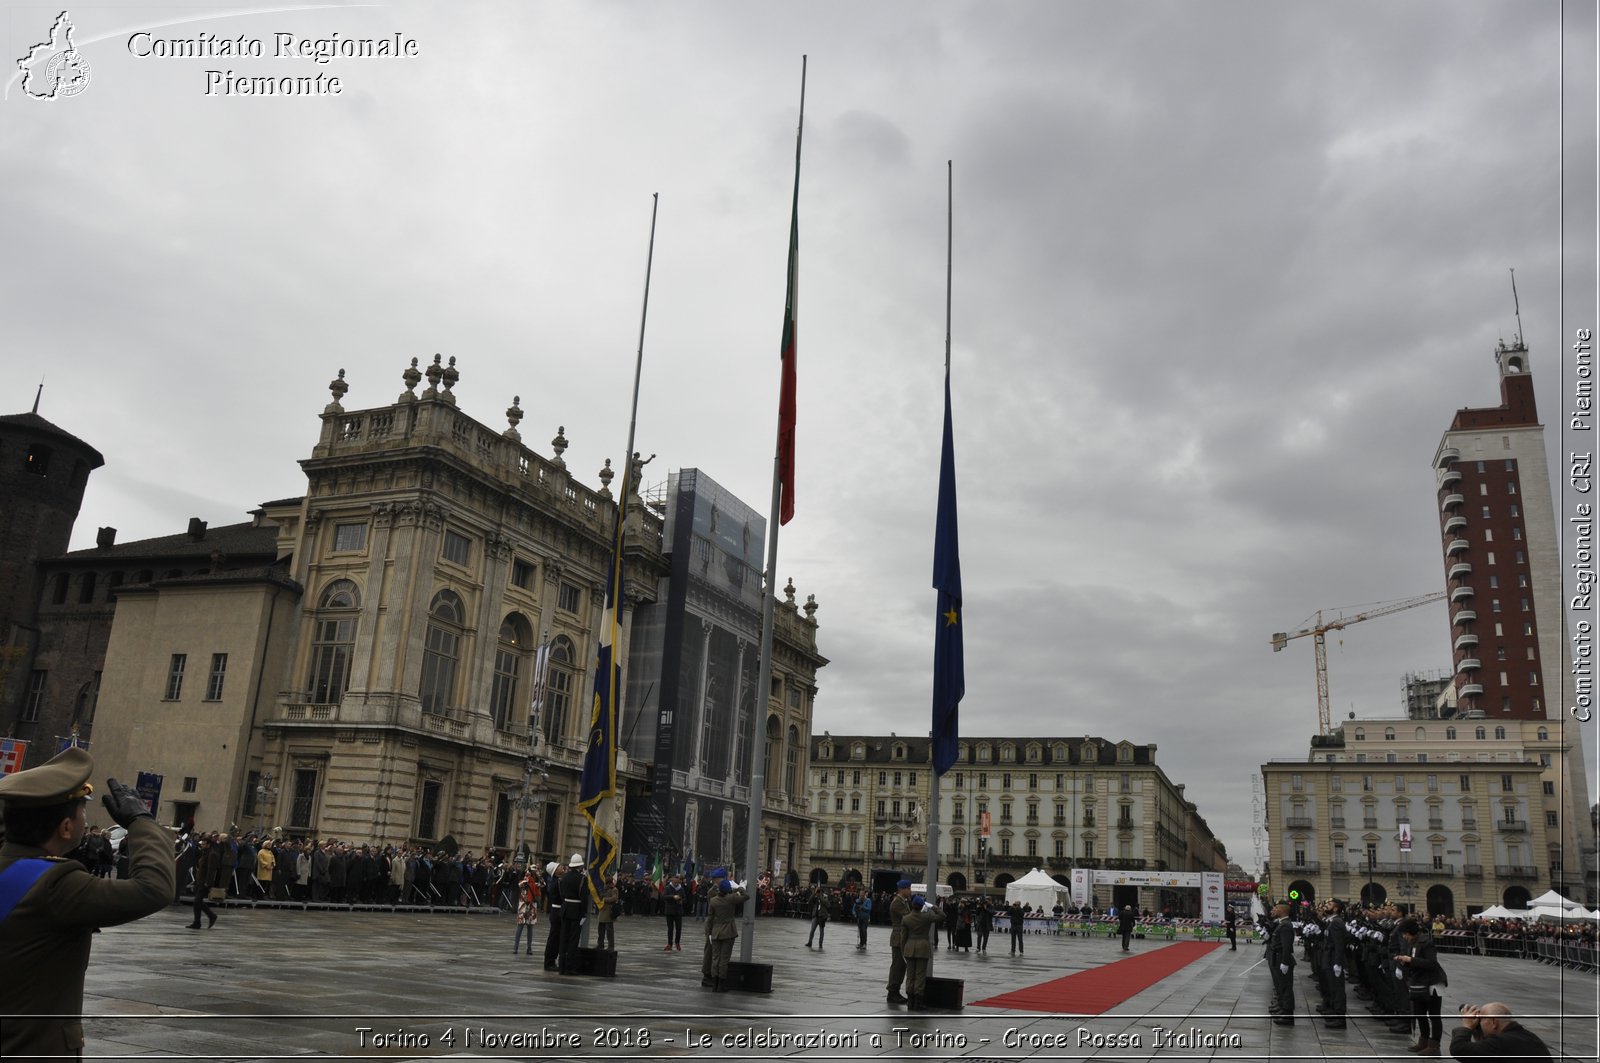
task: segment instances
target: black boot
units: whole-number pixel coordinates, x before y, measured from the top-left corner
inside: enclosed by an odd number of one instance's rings
[[[902,995],[898,989],[893,989],[888,992],[887,998],[887,1002],[891,1004],[905,1004],[909,1003],[908,998]]]
[[[208,920],[207,928],[213,928],[217,921],[217,917],[214,911],[207,909],[206,913]]]
[[[717,978],[712,991],[719,993],[724,993],[730,991],[725,978]]]

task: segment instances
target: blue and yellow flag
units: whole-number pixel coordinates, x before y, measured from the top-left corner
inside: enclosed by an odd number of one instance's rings
[[[633,488],[629,482],[634,463],[627,461],[616,508],[613,540],[599,640],[587,750],[581,775],[579,806],[591,828],[585,871],[591,896],[599,907],[608,880],[614,873],[619,854],[620,828],[617,800],[616,771],[616,745],[621,668],[617,653],[619,643],[620,607],[626,499]]]
[[[957,761],[959,733],[958,707],[965,690],[964,676],[962,596],[957,525],[957,511],[949,367],[946,369],[945,402],[933,569],[933,585],[937,592],[937,609],[932,712],[933,766],[935,773],[942,775]]]

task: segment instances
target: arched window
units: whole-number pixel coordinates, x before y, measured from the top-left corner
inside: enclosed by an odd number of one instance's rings
[[[1446,738],[1449,740],[1455,740],[1457,737],[1456,727],[1446,727]]]
[[[1504,739],[1506,736],[1506,729],[1502,726],[1497,726],[1495,729],[1495,739]]]
[[[349,579],[339,579],[329,584],[321,595],[313,621],[311,667],[308,684],[312,704],[329,705],[338,704],[348,684],[360,600],[358,587]]]
[[[453,591],[443,590],[435,595],[430,605],[429,620],[426,630],[420,691],[421,706],[424,712],[445,714],[454,700],[465,609],[461,600]]]
[[[1422,727],[1416,728],[1415,737],[1417,741],[1426,741],[1426,729]]]
[[[507,731],[517,725],[517,706],[523,701],[519,696],[519,683],[525,660],[531,648],[532,641],[530,625],[520,614],[512,613],[503,622],[500,628],[490,700],[490,711],[496,727]]]
[[[541,723],[545,740],[555,742],[567,735],[568,718],[573,686],[575,649],[570,639],[563,635],[552,639],[540,703]]]
[[[1475,739],[1482,740],[1486,738],[1486,729],[1480,726],[1475,729]]]
[[[1539,727],[1537,730],[1537,739],[1540,741],[1547,741],[1549,737],[1549,733],[1547,727]]]

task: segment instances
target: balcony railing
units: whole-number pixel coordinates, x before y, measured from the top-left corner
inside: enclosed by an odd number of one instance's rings
[[[1314,825],[1314,819],[1307,817],[1295,817],[1291,816],[1286,818],[1285,825],[1287,829],[1311,829]]]
[[[1133,819],[1129,818],[1121,818],[1116,821],[1116,829],[1120,831],[1129,831],[1134,830],[1137,825]]]
[[[1291,857],[1283,859],[1282,866],[1286,871],[1309,873],[1316,873],[1320,866],[1318,861],[1312,860],[1297,860]]]
[[[1527,822],[1520,820],[1495,820],[1497,830],[1501,832],[1526,832],[1528,828]]]
[[[1537,867],[1521,865],[1495,865],[1495,871],[1498,878],[1538,878]]]
[[[1462,822],[1462,831],[1476,831],[1478,828],[1478,821],[1474,818],[1464,818]]]
[[[1378,826],[1378,821],[1376,817],[1363,817],[1363,829],[1376,829]]]
[[[1444,497],[1441,504],[1441,509],[1446,511],[1458,508],[1464,504],[1465,499],[1460,493],[1451,493]]]
[[[1063,815],[1061,816],[1054,816],[1052,824],[1055,827],[1065,827],[1067,824],[1067,818]]]
[[[1477,621],[1477,615],[1475,610],[1466,608],[1457,610],[1452,621],[1455,625],[1459,626]]]
[[[1439,831],[1444,829],[1444,821],[1441,819],[1429,819],[1427,829],[1434,831]]]
[[[1104,862],[1105,869],[1112,870],[1143,871],[1146,866],[1146,861],[1141,858],[1107,858]]]
[[[1463,864],[1463,876],[1470,878],[1479,878],[1483,877],[1484,872],[1482,864]]]

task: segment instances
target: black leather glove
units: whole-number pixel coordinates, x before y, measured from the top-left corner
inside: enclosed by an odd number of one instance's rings
[[[120,827],[127,828],[136,819],[142,817],[153,817],[144,799],[132,788],[112,778],[107,778],[107,792],[102,798],[102,802],[107,812]]]

